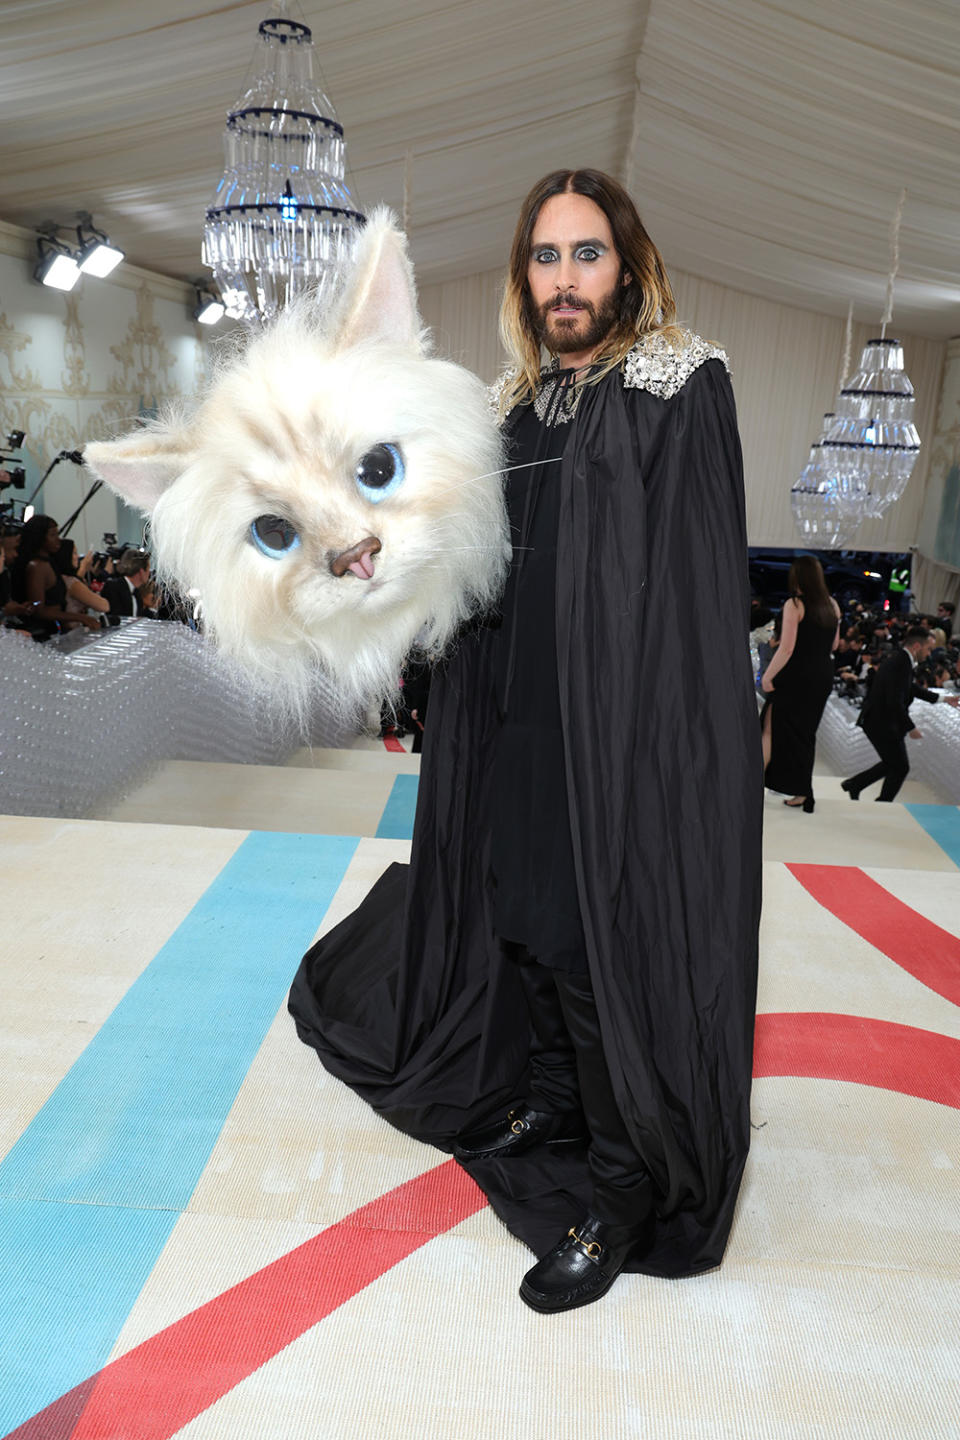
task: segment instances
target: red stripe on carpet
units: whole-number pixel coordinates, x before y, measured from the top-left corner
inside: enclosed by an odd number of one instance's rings
[[[452,1159],[385,1194],[137,1346],[8,1434],[7,1440],[106,1440],[128,1435],[139,1440],[166,1440],[314,1325],[411,1253],[486,1206],[486,1196]]]
[[[383,737],[383,742],[386,749],[391,752],[406,753],[404,746],[395,734],[388,734]]]
[[[448,1161],[375,1200],[131,1350],[8,1434],[5,1440],[115,1440],[131,1434],[138,1440],[166,1440],[313,1326],[409,1254],[484,1207],[487,1198],[454,1161]],[[753,1075],[829,1079],[883,1088],[960,1109],[960,1040],[924,1030],[866,1017],[824,1013],[758,1014]]]
[[[829,1079],[878,1087],[960,1109],[960,1040],[922,1029],[866,1017],[825,1013],[758,1014],[755,1036],[754,1077],[783,1076]]]
[[[856,867],[791,863],[785,866],[817,901],[846,925],[926,986],[956,1005],[960,1005],[960,940],[901,901]]]

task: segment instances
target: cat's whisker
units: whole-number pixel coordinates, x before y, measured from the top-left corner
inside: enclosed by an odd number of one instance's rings
[[[493,471],[481,476],[471,477],[475,480],[490,478],[495,475],[510,473],[519,469],[528,468],[543,464],[556,463],[562,460],[563,456],[555,456],[529,462],[525,462],[514,465],[501,467],[499,470]]]
[[[422,549],[418,548],[417,554],[435,554],[450,553],[454,551],[472,551],[488,553],[501,553],[504,548],[500,545],[492,546],[470,545],[440,545],[433,548]]]
[[[558,463],[562,460],[563,456],[555,456],[536,461],[501,467],[497,470],[448,485],[435,487],[438,493],[460,489],[498,475],[506,475],[521,469],[554,463]]]

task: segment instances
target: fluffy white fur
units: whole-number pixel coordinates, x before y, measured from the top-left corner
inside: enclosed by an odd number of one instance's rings
[[[459,366],[430,357],[420,330],[413,279],[402,238],[388,212],[379,211],[364,229],[353,270],[336,311],[324,318],[310,302],[300,302],[228,361],[191,419],[180,423],[172,415],[122,440],[88,445],[84,456],[90,468],[129,502],[152,514],[151,535],[158,570],[182,588],[199,590],[206,628],[264,689],[302,714],[308,705],[317,665],[333,679],[346,714],[395,694],[402,663],[415,642],[430,653],[442,652],[464,619],[496,598],[510,557],[502,489],[500,442],[481,381]],[[397,491],[375,505],[359,491],[354,475],[361,455],[383,441],[398,446],[405,460],[406,478]],[[285,516],[297,527],[302,543],[278,560],[265,557],[249,540],[251,522],[263,513]],[[382,541],[371,580],[331,573],[330,560],[369,535]]]

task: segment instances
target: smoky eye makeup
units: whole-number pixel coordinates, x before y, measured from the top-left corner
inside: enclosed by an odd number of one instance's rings
[[[591,263],[608,253],[609,247],[599,240],[590,239],[573,244],[572,253],[576,259]],[[559,258],[559,250],[557,246],[551,245],[533,246],[532,255],[535,262],[544,264],[555,263]]]

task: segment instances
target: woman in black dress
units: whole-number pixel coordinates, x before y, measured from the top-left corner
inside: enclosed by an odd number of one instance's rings
[[[53,562],[59,555],[62,543],[57,522],[46,515],[35,515],[23,526],[18,556],[11,572],[13,598],[30,606],[25,619],[35,637],[45,639],[59,630],[65,630],[81,624],[93,630],[99,630],[99,617],[67,612],[67,585]]]
[[[811,814],[815,808],[812,781],[817,729],[833,684],[834,670],[832,654],[839,642],[840,609],[828,593],[820,562],[813,556],[797,556],[788,574],[790,597],[783,606],[781,640],[762,678],[762,689],[768,697],[761,716],[765,766],[766,787],[793,796],[783,803]]]

